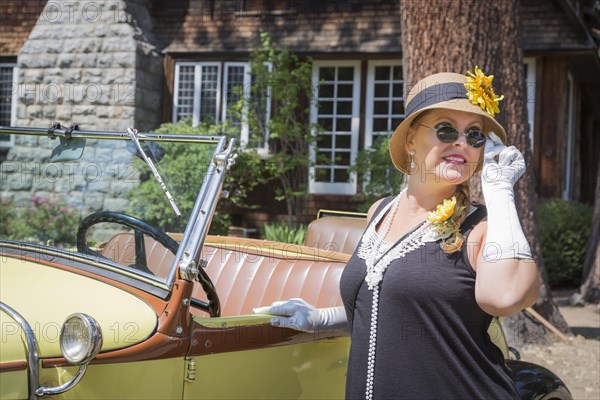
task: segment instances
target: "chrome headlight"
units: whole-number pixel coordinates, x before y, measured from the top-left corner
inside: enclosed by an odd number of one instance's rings
[[[74,365],[79,365],[86,364],[97,355],[101,348],[102,344],[102,334],[100,326],[96,320],[90,316],[82,313],[76,313],[69,316],[64,323],[60,337],[60,345],[61,351],[65,359],[70,363]]]

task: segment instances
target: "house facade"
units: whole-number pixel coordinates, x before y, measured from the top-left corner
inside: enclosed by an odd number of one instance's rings
[[[309,184],[310,197],[307,218],[321,208],[355,210],[354,194],[361,190],[356,176],[350,169],[358,152],[393,130],[404,117],[402,56],[399,0],[349,1],[312,1],[176,0],[40,1],[20,2],[8,0],[0,4],[0,78],[2,85],[0,125],[45,126],[56,120],[66,124],[74,122],[93,130],[122,129],[132,125],[141,130],[153,129],[161,123],[190,118],[195,122],[226,120],[234,88],[250,85],[248,57],[250,49],[257,44],[259,29],[272,33],[274,43],[313,60],[312,77],[315,86],[321,82],[309,117],[321,127],[313,161],[325,159],[336,162],[315,165]],[[538,193],[542,199],[558,197],[592,203],[600,150],[600,83],[598,2],[561,0],[520,0],[530,129]],[[256,197],[263,209],[241,217],[238,222],[246,225],[284,213],[283,206],[270,200],[275,196]],[[247,127],[240,125],[240,139],[268,155],[268,137],[250,138]],[[10,137],[1,137],[1,157],[9,160],[25,148]],[[15,192],[3,176],[3,198]],[[33,186],[21,192],[37,190]]]

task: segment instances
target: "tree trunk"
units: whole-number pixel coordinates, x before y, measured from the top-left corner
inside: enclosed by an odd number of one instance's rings
[[[586,255],[584,261],[582,286],[580,288],[580,292],[585,302],[592,303],[600,303],[600,215],[600,161],[598,165],[597,181],[596,181],[594,198],[595,198],[594,212],[592,222],[591,234],[588,240]]]
[[[532,165],[533,159],[528,137],[528,126],[522,50],[521,46],[518,2],[511,1],[489,2],[470,0],[458,0],[450,2],[441,0],[422,1],[400,0],[401,10],[403,61],[406,90],[410,89],[418,80],[433,73],[446,71],[464,73],[478,65],[486,74],[493,74],[496,93],[505,95],[505,99],[500,104],[501,113],[497,118],[507,131],[508,141],[523,152],[529,169],[516,186],[516,200],[523,228],[529,242],[540,273],[540,297],[535,307],[540,314],[563,332],[570,331],[552,298],[545,269],[540,254],[540,242],[535,210],[537,203]],[[521,312],[514,316],[504,319],[505,332],[511,345],[548,342],[555,339],[545,327],[525,313]],[[472,200],[481,199],[480,175],[476,174],[471,180]]]

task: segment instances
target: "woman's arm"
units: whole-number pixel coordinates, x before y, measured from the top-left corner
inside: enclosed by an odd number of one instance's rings
[[[344,307],[317,308],[309,304],[304,300],[300,298],[296,298],[287,300],[275,302],[269,306],[254,308],[252,312],[256,313],[276,315],[277,317],[271,319],[271,325],[278,327],[283,327],[306,332],[318,334],[318,337],[328,337],[342,335],[349,335],[349,325]]]
[[[488,227],[488,221],[483,221],[476,226],[468,237],[468,255],[470,263],[477,270],[475,289],[476,300],[481,309],[491,315],[498,316],[505,316],[513,314],[534,304],[538,297],[539,286],[537,266],[532,259],[524,259],[508,258],[495,260],[485,259],[483,250],[486,242],[486,234]]]
[[[494,133],[490,132],[485,149],[481,185],[487,209],[487,221],[478,225],[474,230],[476,235],[474,239],[479,248],[474,265],[477,269],[475,293],[476,299],[481,308],[492,315],[503,316],[512,314],[533,304],[538,296],[538,274],[536,265],[532,259],[529,245],[522,229],[515,202],[514,185],[523,174],[526,168],[524,157],[514,146],[506,147]]]

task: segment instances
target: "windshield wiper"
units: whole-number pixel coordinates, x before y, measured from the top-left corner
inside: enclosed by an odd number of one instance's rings
[[[167,198],[175,212],[177,216],[181,216],[181,213],[178,208],[173,198],[160,175],[154,164],[151,159],[147,156],[142,147],[138,139],[138,130],[131,128],[127,128],[127,132],[132,141],[136,146],[142,158],[149,167],[160,186]]]

